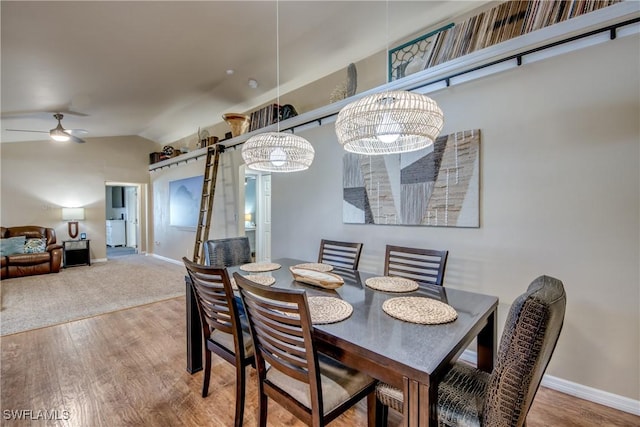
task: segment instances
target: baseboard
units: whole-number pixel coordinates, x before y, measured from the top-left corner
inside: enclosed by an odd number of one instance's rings
[[[618,410],[640,416],[640,401],[632,399],[594,388],[559,378],[548,375],[544,375],[541,384],[542,386],[573,396]],[[476,352],[466,349],[460,357],[460,359],[475,365],[477,358]]]
[[[180,261],[169,258],[155,254],[153,254],[147,253],[147,256],[151,256],[167,262],[169,262],[178,265],[184,265],[182,261]]]

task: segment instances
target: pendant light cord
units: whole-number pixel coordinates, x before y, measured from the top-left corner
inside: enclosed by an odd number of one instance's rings
[[[277,132],[280,133],[280,122],[281,118],[280,105],[280,59],[279,36],[279,1],[276,1],[276,78],[277,100]]]

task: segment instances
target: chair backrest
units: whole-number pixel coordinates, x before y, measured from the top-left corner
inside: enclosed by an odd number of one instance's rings
[[[309,386],[313,416],[324,413],[320,384],[320,373],[317,352],[312,337],[312,324],[305,291],[298,290],[277,289],[259,285],[234,272],[234,278],[239,288],[248,318],[254,344],[259,381],[264,383],[266,375],[266,363],[270,364],[270,369],[274,369]]]
[[[187,270],[196,299],[204,337],[209,338],[214,329],[234,336],[235,354],[243,357],[244,351],[243,338],[239,314],[230,280],[226,268],[199,265],[184,257],[183,261]]]
[[[321,242],[318,260],[319,263],[324,263],[347,269],[357,270],[363,245],[362,243],[345,242],[322,239]]]
[[[391,276],[402,277],[414,280],[421,285],[428,284],[443,285],[444,278],[448,254],[448,250],[441,250],[423,249],[403,247],[399,246],[387,245],[386,248],[384,276]]]
[[[523,426],[529,409],[554,350],[563,325],[566,302],[565,290],[560,280],[547,276],[540,276],[531,283],[526,292],[516,299],[510,309],[501,340],[495,367],[491,374],[485,398],[483,418],[485,426]]]
[[[252,262],[251,251],[248,237],[236,237],[231,238],[208,240],[204,242],[204,264],[219,267],[225,267],[243,264]]]

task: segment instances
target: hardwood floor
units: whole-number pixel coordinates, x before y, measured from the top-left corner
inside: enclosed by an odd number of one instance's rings
[[[152,426],[233,426],[235,382],[234,368],[214,355],[209,398],[200,398],[202,373],[191,375],[185,371],[185,300],[181,297],[60,325],[3,337],[1,341],[1,409],[0,426],[71,426],[75,427]],[[540,388],[527,421],[528,427],[565,426],[640,426],[640,417],[578,399],[549,389]],[[256,426],[257,392],[255,372],[248,367],[247,398],[244,426]],[[366,406],[364,401],[330,424],[336,427],[366,426]],[[298,426],[304,425],[272,401],[269,407],[269,426]],[[391,413],[390,426],[401,426],[401,416]],[[23,416],[22,420],[11,419],[11,411]]]

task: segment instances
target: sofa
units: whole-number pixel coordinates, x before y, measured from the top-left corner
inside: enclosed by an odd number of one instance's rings
[[[63,250],[62,245],[56,243],[55,229],[38,226],[19,226],[17,227],[0,227],[0,247],[1,279],[5,279],[25,276],[60,272],[62,266]]]

